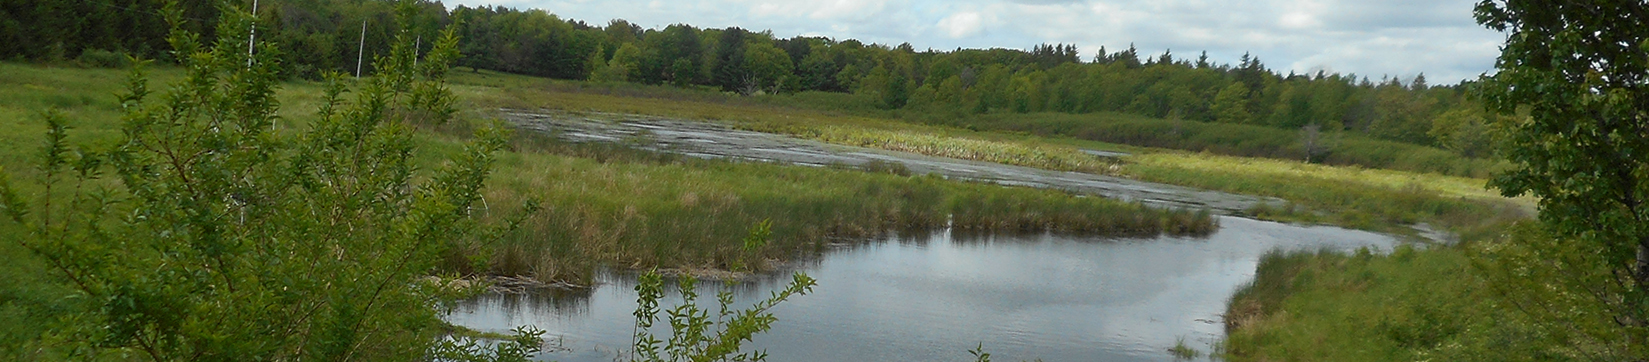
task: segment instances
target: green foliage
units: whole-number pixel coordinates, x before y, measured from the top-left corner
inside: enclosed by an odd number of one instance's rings
[[[1232,361],[1307,360],[1316,361],[1384,361],[1403,360],[1506,361],[1560,360],[1580,357],[1562,352],[1563,345],[1554,342],[1510,307],[1497,301],[1494,282],[1481,276],[1471,262],[1479,247],[1499,245],[1501,240],[1421,249],[1401,245],[1389,255],[1379,255],[1364,248],[1350,255],[1331,252],[1272,253],[1261,258],[1253,283],[1240,289],[1231,299],[1225,318],[1227,337],[1221,358]]]
[[[792,76],[793,65],[789,55],[774,46],[764,43],[759,43],[749,47],[745,52],[743,66],[749,70],[750,84],[756,88],[764,90],[768,93],[779,93]]]
[[[1427,223],[1458,232],[1475,233],[1494,223],[1528,218],[1527,213],[1516,204],[1482,189],[1482,180],[1388,171],[1314,165],[1295,162],[1246,159],[1222,156],[1159,153],[1132,157],[1124,169],[1125,174],[1144,180],[1240,194],[1278,197],[1289,201],[1279,208],[1268,205],[1259,205],[1249,210],[1249,216],[1297,222],[1330,223],[1347,227],[1406,233],[1406,224]]]
[[[1283,129],[1261,126],[1159,119],[1112,113],[1077,115],[1045,113],[1041,114],[991,114],[957,118],[930,119],[926,122],[937,125],[966,126],[981,130],[1024,132],[1046,137],[1065,137],[1138,146],[1167,148],[1234,156],[1297,160],[1307,153],[1299,129]],[[1504,166],[1495,160],[1465,157],[1442,149],[1375,139],[1349,132],[1337,133],[1321,127],[1321,136],[1332,140],[1333,147],[1322,151],[1312,161],[1333,165],[1344,165],[1472,177],[1486,177]]]
[[[1581,352],[1598,359],[1649,359],[1649,292],[1649,162],[1642,156],[1649,151],[1649,119],[1644,112],[1649,93],[1642,85],[1649,70],[1649,29],[1632,23],[1649,15],[1643,3],[1632,1],[1599,1],[1584,3],[1513,1],[1483,1],[1476,8],[1477,21],[1488,28],[1511,33],[1497,62],[1498,73],[1481,79],[1480,96],[1491,111],[1510,116],[1496,124],[1505,133],[1506,147],[1502,152],[1516,167],[1492,181],[1507,195],[1531,195],[1540,199],[1541,217],[1552,236],[1567,245],[1558,246],[1532,240],[1508,257],[1507,271],[1538,278],[1536,283],[1509,291],[1510,297],[1534,309],[1532,314]]]
[[[991,362],[991,354],[984,351],[982,341],[975,348],[968,351],[969,354],[973,356],[976,362]]]
[[[1492,287],[1497,301],[1520,312],[1552,339],[1545,343],[1556,353],[1602,360],[1621,360],[1620,356],[1632,356],[1634,349],[1641,351],[1641,342],[1619,334],[1632,332],[1622,323],[1620,306],[1597,300],[1601,296],[1629,294],[1629,286],[1619,283],[1612,271],[1616,266],[1597,256],[1588,243],[1559,236],[1537,225],[1523,225],[1508,232],[1509,238],[1502,243],[1486,245],[1473,261]]]
[[[867,128],[824,125],[799,130],[782,129],[797,136],[831,143],[914,153],[933,156],[989,162],[1065,171],[1074,171],[1103,174],[1112,163],[1083,153],[1071,147],[1048,147],[1030,146],[1013,142],[997,142],[968,138],[908,132],[888,131]]]
[[[1495,132],[1491,126],[1494,122],[1480,110],[1470,109],[1460,109],[1443,113],[1434,120],[1432,128],[1428,133],[1442,147],[1468,157],[1481,157],[1494,155],[1495,139]]]
[[[1218,122],[1238,124],[1248,123],[1251,116],[1247,108],[1249,90],[1241,82],[1233,82],[1216,95],[1213,102],[1213,111]]]
[[[1177,360],[1192,360],[1202,356],[1202,352],[1190,347],[1186,345],[1184,337],[1179,337],[1176,341],[1175,345],[1166,350]]]
[[[948,181],[936,177],[901,175],[897,169],[872,172],[844,172],[840,170],[699,159],[650,153],[616,146],[564,143],[543,135],[523,134],[516,145],[519,152],[504,159],[508,172],[501,172],[495,179],[506,193],[488,196],[493,205],[514,204],[513,198],[542,193],[545,210],[522,223],[523,232],[509,235],[490,263],[493,273],[534,276],[546,280],[582,281],[597,264],[658,266],[664,268],[761,269],[761,260],[793,258],[818,252],[830,241],[875,238],[897,231],[932,230],[949,226],[983,232],[1056,232],[1087,235],[1203,235],[1216,229],[1215,217],[1193,211],[1161,210],[1102,198],[1075,197],[1065,192]],[[738,239],[727,239],[725,235],[747,235],[764,220],[771,220],[767,230],[771,233],[763,247],[748,248]]]
[[[419,3],[407,21],[391,21],[396,11],[388,2],[324,0],[264,7],[259,36],[278,40],[282,76],[318,79],[328,71],[353,71],[356,59],[390,53],[395,33],[434,40],[439,26],[454,26],[462,39],[460,66],[566,79],[714,87],[744,94],[814,91],[861,93],[857,107],[902,110],[914,119],[1007,112],[1016,113],[1054,112],[1074,114],[1121,112],[1152,118],[1259,125],[1290,130],[1317,123],[1329,132],[1349,131],[1377,139],[1454,149],[1428,132],[1441,114],[1479,106],[1465,98],[1464,84],[1439,88],[1425,84],[1423,74],[1407,85],[1392,77],[1375,83],[1349,74],[1284,75],[1269,70],[1259,59],[1246,56],[1236,65],[1177,59],[1167,53],[1141,61],[1136,50],[1101,55],[1090,64],[1078,61],[1074,45],[1037,45],[1032,50],[980,49],[917,53],[911,48],[814,37],[775,38],[770,32],[753,32],[738,28],[702,29],[681,23],[649,30],[618,19],[603,27],[560,17],[543,10],[459,6],[449,10],[433,3]],[[65,0],[47,0],[2,25],[18,29],[0,48],[0,55],[53,60],[106,48],[146,57],[166,56],[164,33],[140,26],[128,33],[109,24],[159,24],[156,4],[137,2],[124,9]],[[187,1],[184,10],[193,19],[215,18],[216,9]],[[79,32],[52,32],[39,29],[75,29]],[[1478,131],[1471,128],[1456,128],[1456,132]]]
[[[94,49],[87,49],[80,54],[75,60],[83,66],[105,68],[126,68],[132,65],[133,61],[129,56],[121,52],[117,52]]]
[[[682,276],[677,283],[682,298],[681,305],[666,310],[659,307],[664,294],[663,278],[656,272],[642,273],[636,286],[638,307],[633,314],[636,320],[631,361],[764,361],[767,357],[766,351],[744,351],[743,344],[752,341],[756,334],[769,330],[778,320],[769,310],[793,296],[809,294],[817,281],[801,273],[794,274],[791,283],[782,290],[773,292],[770,297],[742,310],[730,309],[733,302],[732,288],[724,288],[717,296],[719,307],[714,317],[710,316],[711,310],[697,306],[696,277]],[[663,313],[671,331],[668,340],[660,340],[651,332]]]
[[[37,357],[139,356],[149,360],[362,359],[415,360],[431,354],[462,356],[466,352],[435,340],[442,331],[437,309],[457,298],[459,292],[424,279],[454,241],[493,239],[500,231],[480,224],[469,213],[507,135],[494,129],[483,133],[448,163],[426,177],[414,172],[411,122],[420,116],[438,122],[452,114],[452,95],[444,89],[442,75],[455,52],[456,36],[450,31],[417,67],[410,40],[403,35],[392,53],[377,60],[380,74],[364,80],[353,101],[344,100],[347,89],[339,77],[331,77],[318,117],[304,133],[276,131],[276,51],[263,51],[248,60],[244,40],[254,22],[246,12],[226,4],[217,34],[228,40],[206,46],[185,28],[181,9],[167,8],[174,29],[169,40],[186,70],[184,78],[159,95],[151,94],[141,66],[134,70],[119,103],[124,115],[119,142],[106,146],[72,146],[63,114],[46,113],[46,141],[36,165],[34,195],[24,196],[9,181],[0,183],[0,199],[6,219],[4,241],[31,251],[69,292],[68,311],[40,321],[49,329],[37,337]],[[526,356],[532,348],[523,337],[517,349],[499,349],[497,357]]]
[[[431,359],[439,361],[470,362],[525,362],[532,361],[532,357],[542,350],[544,331],[529,327],[517,327],[507,340],[488,341],[486,343],[470,337],[451,337],[440,340],[428,355]],[[485,347],[490,342],[491,350]]]
[[[621,82],[628,81],[632,75],[637,74],[639,67],[640,50],[632,43],[626,43],[615,51],[614,55],[602,65],[596,68],[590,75],[590,80],[596,82]]]

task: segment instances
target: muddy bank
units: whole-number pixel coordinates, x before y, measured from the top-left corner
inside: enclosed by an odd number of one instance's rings
[[[1260,203],[1281,204],[1281,199],[1240,195],[1084,173],[1058,171],[967,160],[935,157],[911,153],[830,144],[783,135],[739,130],[718,123],[627,114],[577,114],[549,111],[501,110],[505,119],[520,128],[554,134],[563,139],[578,142],[624,142],[645,149],[708,158],[727,158],[817,166],[836,164],[858,166],[875,161],[902,164],[914,174],[937,174],[949,178],[1018,186],[1058,189],[1130,201],[1138,201],[1150,206],[1168,208],[1207,209],[1220,214],[1233,215]]]

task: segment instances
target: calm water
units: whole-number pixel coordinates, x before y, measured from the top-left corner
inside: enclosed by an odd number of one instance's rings
[[[772,361],[970,361],[967,351],[982,341],[995,360],[1098,361],[1149,361],[1172,360],[1165,350],[1181,339],[1205,353],[1223,334],[1220,316],[1231,293],[1252,279],[1258,259],[1269,250],[1350,250],[1366,246],[1388,251],[1397,241],[1385,235],[1328,227],[1304,227],[1226,217],[1219,232],[1207,238],[1108,239],[1048,236],[964,238],[943,233],[913,238],[899,238],[834,250],[798,269],[819,280],[814,293],[786,302],[773,311],[780,320],[769,333],[758,336],[753,346],[769,351]],[[611,274],[600,276],[601,285],[588,291],[513,295],[487,295],[467,303],[447,319],[456,324],[487,331],[505,331],[518,325],[532,325],[549,332],[545,335],[559,351],[542,355],[540,359],[566,361],[610,361],[631,342],[634,276]],[[739,306],[746,306],[789,281],[788,272],[735,286]],[[701,306],[713,306],[716,283],[703,284]],[[672,306],[680,297],[671,295],[665,305]]]

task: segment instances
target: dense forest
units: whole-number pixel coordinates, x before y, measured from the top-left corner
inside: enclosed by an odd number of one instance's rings
[[[782,37],[738,28],[702,29],[684,23],[651,30],[619,19],[600,27],[540,10],[461,6],[449,9],[438,2],[421,4],[409,25],[413,33],[432,40],[441,26],[455,25],[461,37],[459,66],[564,79],[703,87],[744,94],[815,92],[848,93],[856,106],[958,116],[998,112],[1019,113],[1050,112],[1066,113],[1117,112],[1149,117],[1357,133],[1381,139],[1439,147],[1470,157],[1486,157],[1492,148],[1484,112],[1466,99],[1472,82],[1434,87],[1421,74],[1407,82],[1386,75],[1377,80],[1354,74],[1281,74],[1268,68],[1260,58],[1245,55],[1235,65],[1212,62],[1205,52],[1191,59],[1169,51],[1156,55],[1141,55],[1133,46],[1120,50],[1101,47],[1096,57],[1082,60],[1075,45],[1037,45],[1032,50],[998,49],[915,50],[909,43],[893,46],[819,37]],[[160,0],[0,0],[0,58],[52,61],[77,59],[85,63],[119,63],[108,58],[121,53],[166,60],[164,23]],[[266,0],[258,4],[258,35],[277,44],[284,77],[318,79],[324,72],[371,72],[371,57],[389,52],[390,35],[399,30],[392,1]],[[218,10],[210,0],[183,0],[175,3],[209,40]]]

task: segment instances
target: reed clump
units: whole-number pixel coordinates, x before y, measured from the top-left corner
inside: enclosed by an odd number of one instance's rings
[[[1074,197],[1051,192],[1019,192],[1026,189],[1012,189],[1002,192],[952,199],[952,227],[963,231],[999,233],[1049,232],[1077,234],[1098,234],[1122,236],[1153,236],[1161,234],[1193,236],[1206,236],[1218,227],[1217,219],[1206,210],[1195,211],[1175,210],[1156,212],[1139,212],[1152,209],[1137,203],[1125,203],[1097,197]]]

